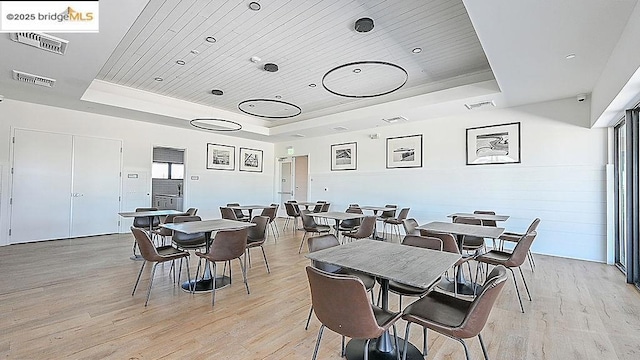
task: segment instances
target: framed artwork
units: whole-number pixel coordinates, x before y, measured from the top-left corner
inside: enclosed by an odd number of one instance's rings
[[[520,122],[479,127],[471,128],[466,129],[466,151],[467,149],[466,161],[466,165],[502,164],[513,163],[520,163]]]
[[[335,144],[331,145],[331,171],[346,170],[357,170],[357,142],[351,142],[349,143]]]
[[[422,150],[423,146],[422,139],[422,134],[415,135],[387,138],[386,141],[386,168],[401,168],[422,167]]]
[[[263,152],[262,150],[247,148],[240,147],[239,150],[240,155],[239,160],[239,171],[259,172],[263,172]]]
[[[207,169],[226,170],[235,170],[235,146],[223,145],[219,144],[207,143]]]

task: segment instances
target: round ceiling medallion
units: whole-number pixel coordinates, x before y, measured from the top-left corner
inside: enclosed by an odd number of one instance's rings
[[[393,92],[401,88],[408,81],[408,74],[406,70],[399,66],[391,63],[379,61],[362,61],[344,64],[336,67],[328,71],[322,78],[322,84],[325,89],[335,95],[352,98],[367,98],[385,95]]]
[[[267,99],[250,99],[241,102],[237,105],[239,110],[247,114],[264,118],[281,119],[294,117],[302,113],[301,108],[294,104],[279,100]]]
[[[234,121],[224,119],[214,118],[198,118],[190,121],[191,126],[200,129],[210,131],[227,132],[238,131],[242,129],[242,125]]]

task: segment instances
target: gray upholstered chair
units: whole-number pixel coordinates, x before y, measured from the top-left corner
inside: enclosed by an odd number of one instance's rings
[[[345,240],[355,240],[367,238],[371,237],[375,233],[376,217],[374,216],[365,216],[360,225],[356,230],[349,232],[341,232]]]
[[[309,215],[311,211],[307,210],[301,210],[300,213],[303,223],[303,228],[305,232],[302,238],[299,249],[299,254],[305,241],[306,237],[309,233],[317,233],[315,234],[328,233],[331,228],[327,225],[320,225],[316,223],[313,217]]]
[[[410,219],[404,219],[402,223],[406,235],[420,235],[420,231],[416,228],[420,225],[418,223],[415,219],[411,218],[408,218]]]
[[[251,259],[250,250],[251,248],[260,247],[262,251],[265,264],[268,274],[270,271],[265,251],[263,245],[267,238],[267,228],[269,221],[269,217],[263,216],[255,216],[251,222],[257,225],[249,228],[248,232],[247,243],[247,247],[246,249],[249,261],[249,266],[251,266]]]
[[[400,226],[403,225],[403,221],[407,218],[410,208],[403,208],[397,217],[393,217],[387,218],[383,221],[383,237],[387,238],[386,237],[386,231],[387,225],[390,225],[391,231],[391,237],[393,238],[394,233],[393,230],[396,229],[397,236],[401,238],[400,230]]]

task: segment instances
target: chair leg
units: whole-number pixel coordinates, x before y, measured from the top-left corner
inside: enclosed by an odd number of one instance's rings
[[[521,299],[517,282],[513,269],[509,268],[510,272],[511,271],[514,282],[515,287],[517,295],[521,309],[522,313],[525,313]]]
[[[392,325],[394,333],[394,341],[396,352],[396,359],[399,360],[400,360],[400,351],[398,339],[397,330],[395,323]]]
[[[533,272],[536,266],[533,256],[530,250],[529,250],[527,255],[532,272]]]
[[[480,342],[484,357],[485,360],[489,360],[488,354],[484,343],[480,334],[478,334],[478,337]]]
[[[469,353],[468,348],[464,340],[462,339],[456,339],[463,345],[464,351],[465,349],[465,354],[466,360],[470,360],[470,356]]]
[[[407,322],[407,323],[405,331],[404,347],[405,351],[404,351],[402,356],[402,360],[406,360],[407,353],[406,349],[408,349],[408,344],[410,332],[410,328],[411,322]]]
[[[261,246],[260,246],[262,251],[266,267],[267,268],[267,272],[270,273],[269,265],[267,260],[265,251],[263,247]]]
[[[345,357],[346,356],[345,347],[345,335],[341,336],[341,357]]]
[[[215,296],[216,290],[215,281],[216,283],[215,276],[217,272],[216,269],[216,262],[212,261],[211,263],[211,267],[209,269],[210,272],[210,276],[212,280],[212,306],[214,306],[215,302]]]
[[[364,344],[364,349],[363,353],[364,355],[363,360],[368,360],[368,350],[371,339],[367,339]]]
[[[532,301],[532,300],[528,287],[527,283],[522,271],[521,267],[518,267],[519,270],[525,287],[525,289],[527,293],[529,300]]]
[[[132,295],[133,296],[134,294],[140,279],[142,273],[146,263],[146,259],[142,264],[142,265],[139,272],[138,276],[133,288]]]
[[[312,360],[316,360],[319,347],[323,332],[325,325],[322,325],[319,330],[313,355]]]
[[[312,308],[310,308],[307,320],[305,327],[305,330],[308,330],[308,325],[309,327],[311,317],[313,312],[313,306],[310,307]]]
[[[305,234],[303,236],[302,240],[300,244],[299,251],[299,255],[301,252],[301,250],[305,240],[307,233],[305,230]]]
[[[251,294],[250,293],[247,276],[246,271],[246,253],[245,255],[245,259],[244,264],[240,257],[238,259],[239,262],[242,270],[243,276],[244,281],[247,292],[247,294]]]
[[[153,267],[152,270],[150,277],[149,283],[146,300],[145,303],[145,307],[147,306],[150,295],[150,293],[152,286],[153,281],[156,268],[158,264],[159,263],[155,262]]]
[[[428,351],[428,329],[425,327],[423,327],[423,356],[426,357],[427,357]]]

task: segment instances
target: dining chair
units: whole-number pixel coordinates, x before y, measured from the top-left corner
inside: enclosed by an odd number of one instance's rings
[[[416,229],[419,225],[417,221],[413,218],[408,218],[410,219],[404,219],[402,223],[406,235],[420,235],[420,230]]]
[[[322,211],[322,208],[326,201],[317,201],[316,204],[312,210],[312,212],[317,213]]]
[[[187,267],[187,276],[190,283],[189,260],[189,253],[185,251],[182,251],[170,245],[158,247],[154,246],[148,234],[140,229],[135,227],[131,227],[131,230],[137,243],[144,261],[142,264],[132,291],[132,297],[134,295],[140,280],[142,273],[147,262],[150,262],[154,263],[149,279],[147,294],[144,306],[146,307],[148,303],[155,273],[157,265],[160,263],[171,261],[174,274],[174,286],[175,284],[175,260],[180,259],[179,275],[182,268],[182,259],[186,259]],[[180,277],[178,274],[178,283]]]
[[[463,235],[458,235],[462,237],[462,241],[459,241],[462,245],[461,251],[472,251],[479,254],[480,249],[486,250],[485,239],[480,237],[475,236]],[[458,217],[453,218],[453,222],[456,223],[472,225],[477,225],[481,226],[483,222],[479,219],[474,218]]]
[[[386,331],[393,326],[395,343],[398,349],[397,332],[395,326],[396,321],[401,317],[400,313],[388,311],[371,304],[368,300],[365,285],[357,276],[329,273],[307,265],[306,270],[310,288],[312,305],[316,316],[322,324],[319,331],[312,359],[316,360],[323,332],[325,327],[343,336],[341,355],[345,355],[344,337],[364,340],[364,359],[368,360],[368,350],[371,339],[378,338]],[[396,354],[399,360],[399,350]]]
[[[204,253],[195,251],[195,255],[211,263],[209,270],[211,279],[216,279],[216,262],[229,262],[234,259],[238,259],[241,268],[246,289],[248,295],[250,293],[246,271],[246,253],[248,228],[243,229],[229,230],[222,230],[217,232],[211,244],[208,252]],[[212,291],[212,306],[215,305],[215,296],[216,290],[214,285]],[[196,279],[199,272],[200,264],[199,262],[196,274]],[[228,266],[229,270],[229,278],[231,278],[231,266]],[[245,260],[241,260],[244,254]]]
[[[389,280],[389,291],[399,295],[399,308],[402,309],[402,296],[422,297],[432,289],[427,289],[427,290],[398,282],[393,280]],[[402,245],[411,246],[434,250],[442,251],[442,240],[435,237],[427,237],[412,235],[406,235],[402,241]],[[382,290],[382,286],[379,291],[378,298],[379,300],[381,298]],[[434,283],[435,284],[439,283],[439,279]]]
[[[407,321],[404,346],[407,347],[410,334],[410,327],[413,322],[423,327],[423,354],[426,358],[428,353],[427,344],[427,333],[429,329],[458,341],[462,344],[465,352],[466,359],[470,360],[469,350],[464,340],[478,336],[485,360],[489,359],[488,354],[480,333],[485,326],[494,304],[506,281],[506,269],[502,266],[498,266],[489,274],[480,294],[473,300],[462,299],[437,291],[433,291],[408,306],[403,312],[402,319]],[[403,354],[403,360],[406,360],[406,354]]]
[[[326,272],[357,276],[363,283],[366,289],[371,295],[371,301],[374,302],[373,291],[376,281],[372,276],[353,270],[347,269],[334,265],[318,261],[312,261],[312,265],[317,268]],[[308,238],[308,245],[309,253],[341,245],[339,241],[333,234],[325,234],[323,235]],[[307,331],[310,321],[313,311],[313,307],[311,307],[308,316],[305,328]]]
[[[156,228],[158,229],[153,229],[152,232],[153,235],[161,237],[162,241],[161,245],[165,245],[166,238],[172,236],[172,230],[166,228],[160,227]],[[180,214],[175,214],[177,215],[167,215],[162,223],[165,224],[173,223],[176,216],[180,216]]]
[[[193,207],[192,207],[188,209],[185,213],[189,215],[190,216],[195,216],[197,213],[198,209]]]
[[[501,242],[500,250],[504,250],[504,242],[510,242],[517,243],[521,239],[524,234],[520,233],[510,232],[505,232],[498,238]],[[541,220],[537,218],[532,221],[525,233],[529,233],[537,230],[537,228]],[[536,270],[535,269],[535,262],[531,250],[529,250],[527,254],[528,260],[532,271]]]
[[[486,253],[479,255],[475,259],[478,263],[478,268],[482,263],[486,264],[487,270],[489,265],[502,265],[511,271],[514,284],[522,313],[525,313],[521,298],[517,282],[513,268],[518,268],[530,302],[532,300],[526,280],[522,271],[521,266],[524,262],[526,258],[531,246],[537,235],[537,231],[532,231],[522,236],[516,245],[512,252],[508,252],[496,250],[492,250]],[[475,273],[477,278],[479,271]]]
[[[251,222],[257,225],[249,228],[248,233],[246,250],[248,255],[249,265],[251,268],[251,259],[250,250],[251,248],[260,247],[262,251],[265,264],[268,274],[270,271],[265,251],[263,245],[267,238],[267,228],[269,221],[269,217],[263,216],[255,216]]]
[[[474,256],[466,254],[462,254],[458,246],[457,240],[453,234],[436,232],[425,230],[420,230],[421,237],[422,236],[439,238],[442,242],[442,251],[453,253],[462,255],[461,257],[453,266],[454,278],[450,279],[447,272],[447,280],[457,282],[456,278],[458,271],[462,271],[461,265],[467,264],[470,280],[472,276],[470,261],[474,259]],[[454,296],[458,296],[458,287],[456,283],[454,287]],[[443,285],[441,281],[437,286],[443,290]],[[460,275],[464,280],[464,272]]]
[[[335,230],[339,232],[344,231],[353,231],[359,227],[362,219],[346,219],[339,222],[337,229]],[[344,211],[347,213],[363,214],[363,211],[358,207],[350,207]],[[334,229],[336,228],[333,224]]]
[[[150,229],[152,231],[158,227],[160,223],[159,217],[155,216],[151,218],[151,223],[150,218],[146,216],[141,217],[134,217],[132,226],[140,229],[148,233],[149,233]],[[159,209],[153,207],[141,207],[135,209],[135,212],[156,211]],[[134,238],[133,249],[134,257],[136,254],[137,243]],[[152,233],[148,235],[152,238]]]
[[[267,230],[268,229],[270,228],[274,238],[274,242],[276,242],[278,237],[279,237],[279,232],[277,227],[277,223],[275,222],[277,215],[279,204],[272,203],[269,208],[264,208],[261,213],[260,216],[265,216],[269,218],[268,226]]]
[[[483,220],[485,219],[481,220],[481,225],[484,226],[493,227],[497,227],[497,222],[494,220]],[[478,210],[474,210],[473,214],[486,215],[496,215],[495,211]],[[492,248],[496,250],[496,239],[491,239],[492,241]]]
[[[249,221],[252,219],[249,219],[248,215],[245,215],[243,211],[239,209],[230,209],[235,213],[236,219],[236,220],[241,221]],[[225,206],[229,207],[236,206],[240,206],[240,204],[238,203],[229,203]]]
[[[300,215],[302,219],[303,224],[303,228],[305,232],[302,238],[299,249],[299,253],[301,253],[301,250],[306,238],[307,234],[311,233],[315,233],[319,234],[324,233],[328,233],[331,228],[327,225],[320,225],[316,223],[313,217],[309,215],[311,211],[307,210],[301,210]]]
[[[237,221],[236,213],[231,208],[227,207],[220,207],[221,218],[224,219],[232,220],[236,220]]]
[[[287,216],[285,223],[283,227],[283,232],[284,230],[290,222],[292,218],[293,220],[293,229],[296,230],[297,228],[297,220],[300,216],[299,208],[297,206],[290,202],[285,202],[287,203],[284,203]]]
[[[190,250],[201,249],[207,246],[207,234],[203,232],[188,234],[178,231],[172,231],[172,241],[176,246],[178,248],[182,250]],[[197,221],[201,221],[200,216],[175,216],[173,220],[174,224]]]
[[[387,238],[386,237],[386,229],[387,225],[390,225],[391,233],[391,238],[393,238],[393,229],[396,229],[397,234],[400,239],[401,236],[400,231],[400,227],[403,223],[403,221],[407,218],[410,208],[403,208],[397,217],[393,217],[387,218],[383,221],[383,237]]]
[[[349,232],[342,232],[343,238],[345,240],[349,239],[350,240],[357,240],[372,237],[375,231],[376,221],[376,216],[365,216],[362,220],[360,225],[356,229]]]

